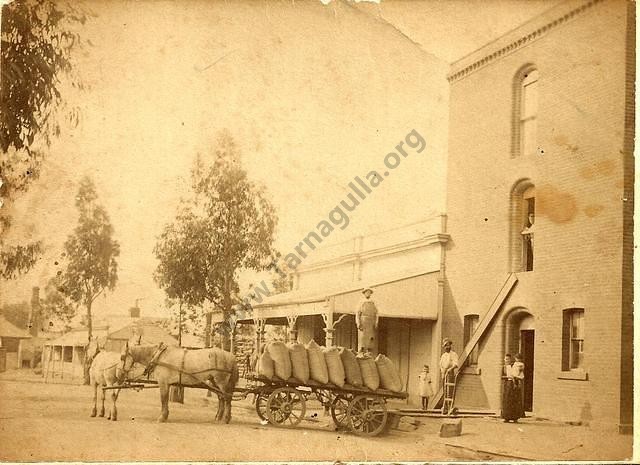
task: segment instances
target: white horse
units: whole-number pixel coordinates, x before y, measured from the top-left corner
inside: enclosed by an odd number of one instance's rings
[[[125,379],[125,372],[123,369],[123,362],[119,353],[113,352],[101,351],[93,358],[89,372],[90,376],[90,384],[93,388],[94,392],[93,400],[94,404],[91,414],[91,418],[97,416],[97,398],[98,388],[101,388],[101,408],[98,416],[104,417],[105,413],[105,391],[102,387],[112,387],[121,384]],[[111,393],[112,405],[107,419],[117,421],[117,412],[116,403],[119,390],[113,389]]]
[[[231,416],[231,398],[239,376],[235,356],[228,352],[216,348],[189,350],[178,347],[169,347],[162,345],[154,345],[126,346],[122,353],[123,367],[126,371],[131,370],[135,363],[153,370],[153,378],[158,381],[161,404],[161,413],[157,421],[162,422],[167,421],[168,414],[169,385],[212,389],[218,396],[218,410],[215,418],[216,422],[229,423]]]

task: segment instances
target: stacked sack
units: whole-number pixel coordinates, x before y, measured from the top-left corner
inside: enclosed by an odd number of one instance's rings
[[[323,349],[312,339],[306,346],[308,358],[310,375],[310,379],[321,384],[327,384],[329,381],[329,375]]]
[[[324,355],[328,374],[329,382],[341,388],[345,386],[345,370],[340,355],[339,348],[334,347],[324,349]]]
[[[362,375],[360,369],[355,353],[351,349],[343,348],[339,348],[339,352],[345,374],[346,383],[355,387],[363,387],[363,382]]]
[[[375,359],[375,362],[379,376],[380,383],[380,387],[395,392],[401,392],[403,385],[397,369],[391,360],[383,354],[379,354]]]
[[[287,345],[282,342],[271,342],[267,344],[257,363],[257,371],[260,376],[269,380],[279,379],[285,381],[293,380],[306,385],[310,381],[322,384],[332,384],[342,389],[346,384],[357,388],[364,387],[375,392],[380,388],[395,392],[402,392],[403,384],[397,369],[391,360],[383,354],[379,354],[375,359],[368,354],[356,354],[350,349],[339,347],[323,348],[312,339],[306,346],[296,343]]]
[[[356,358],[359,365],[364,387],[374,391],[378,389],[380,385],[380,379],[377,366],[375,361],[369,354],[363,353],[359,353]]]
[[[297,343],[293,343],[288,346],[292,369],[292,377],[304,384],[308,384],[310,377],[310,370],[307,350],[304,345]]]
[[[269,380],[273,380],[275,373],[275,369],[274,362],[270,355],[268,351],[264,350],[258,359],[257,364],[257,372],[260,377],[265,378]]]

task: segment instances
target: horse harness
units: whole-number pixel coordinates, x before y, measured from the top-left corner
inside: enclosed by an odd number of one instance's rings
[[[182,385],[182,376],[184,375],[192,378],[205,388],[213,391],[217,394],[225,398],[233,396],[224,392],[210,380],[204,381],[200,380],[196,375],[209,372],[215,371],[232,374],[232,370],[221,368],[211,368],[192,373],[184,371],[184,365],[186,356],[188,349],[184,347],[179,369],[173,365],[163,362],[159,360],[160,356],[164,353],[168,346],[161,342],[152,356],[150,361],[143,372],[143,376],[149,377],[158,365],[159,366],[178,371],[179,379],[178,385]]]

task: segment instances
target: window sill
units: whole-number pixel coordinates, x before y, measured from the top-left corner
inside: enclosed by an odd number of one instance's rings
[[[581,370],[572,370],[570,371],[563,371],[558,374],[557,378],[560,379],[573,380],[588,381],[588,372]]]
[[[474,366],[470,367],[465,367],[462,369],[462,373],[464,374],[477,375],[481,375],[481,368]]]

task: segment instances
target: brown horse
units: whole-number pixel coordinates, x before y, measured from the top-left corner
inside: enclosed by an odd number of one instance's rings
[[[191,350],[173,346],[169,347],[161,344],[155,345],[125,346],[121,357],[124,362],[123,367],[125,371],[131,370],[134,364],[139,364],[152,371],[153,378],[158,382],[161,402],[161,414],[158,419],[159,422],[166,422],[169,412],[168,408],[169,390],[169,385],[180,385],[186,387],[210,388],[218,395],[218,410],[215,418],[216,422],[230,423],[231,415],[231,398],[239,376],[235,356],[228,352],[215,348]]]

